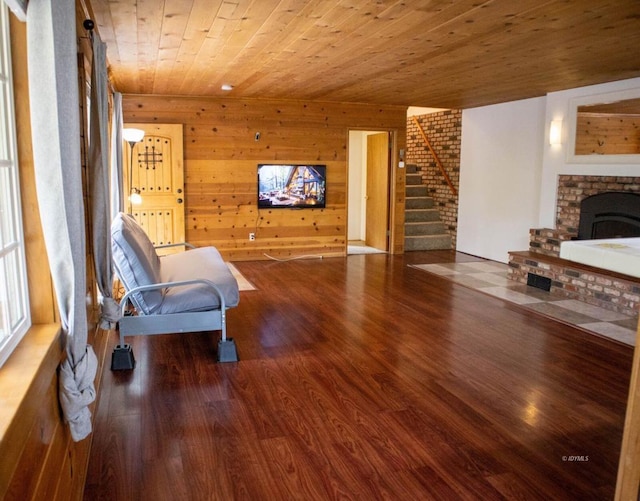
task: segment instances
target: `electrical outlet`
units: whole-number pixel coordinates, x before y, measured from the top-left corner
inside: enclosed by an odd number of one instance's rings
[[[251,232],[250,234],[249,232],[249,239],[250,241],[254,241],[255,239],[255,233]]]

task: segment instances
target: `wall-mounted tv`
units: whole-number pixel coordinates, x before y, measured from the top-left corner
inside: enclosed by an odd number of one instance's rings
[[[272,164],[258,164],[258,208],[326,208],[326,165]]]

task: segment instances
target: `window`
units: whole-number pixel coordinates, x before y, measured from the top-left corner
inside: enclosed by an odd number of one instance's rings
[[[6,7],[3,2],[0,6],[0,366],[4,363],[30,326],[23,232],[19,193],[17,151],[10,58],[10,48],[8,14]]]

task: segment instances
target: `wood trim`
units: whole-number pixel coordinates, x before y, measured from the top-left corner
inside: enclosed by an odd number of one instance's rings
[[[35,182],[35,176],[31,140],[29,93],[27,67],[26,24],[19,22],[14,15],[10,16],[11,45],[14,97],[16,118],[17,142],[24,236],[26,245],[26,257],[31,319],[34,324],[59,322],[44,239],[42,232]]]
[[[389,249],[389,254],[400,254],[404,253],[405,229],[406,188],[406,168],[399,168],[400,156],[400,149],[406,151],[406,128],[402,130],[394,129],[390,130],[391,151],[390,168],[390,202],[389,225],[390,230]]]
[[[636,339],[629,393],[619,464],[616,486],[615,501],[637,500],[640,483],[640,366],[640,350],[636,349],[640,346],[640,322],[639,322]]]

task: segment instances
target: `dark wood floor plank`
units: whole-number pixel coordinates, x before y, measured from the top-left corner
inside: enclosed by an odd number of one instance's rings
[[[240,363],[215,364],[217,332],[130,338],[138,364],[132,373],[104,371],[84,499],[306,500],[343,499],[605,499],[613,497],[633,350],[408,266],[421,263],[478,260],[470,256],[446,251],[409,253],[403,256],[371,255],[319,260],[235,263],[258,290],[242,292],[240,305],[228,313],[228,329],[238,346]],[[583,461],[565,461],[565,456],[583,456]]]

